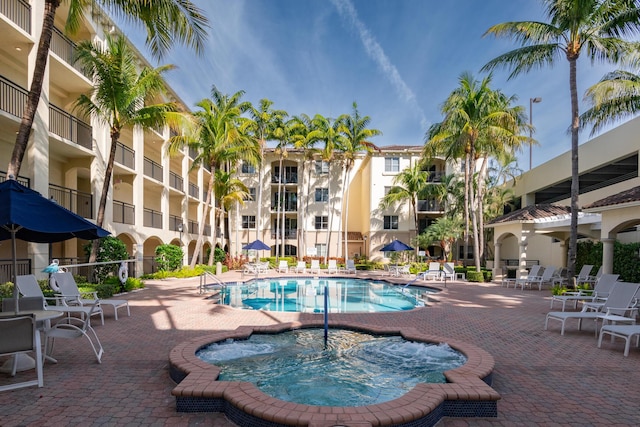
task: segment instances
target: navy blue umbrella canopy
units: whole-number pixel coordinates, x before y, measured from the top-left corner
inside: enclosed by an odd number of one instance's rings
[[[8,179],[0,184],[0,241],[11,239],[12,243],[13,268],[12,275],[15,285],[16,265],[16,239],[38,243],[52,243],[67,240],[75,237],[90,240],[105,237],[111,233],[61,206],[55,202],[44,197],[39,193],[24,186],[12,179]],[[18,313],[18,294],[17,287],[14,287],[15,308]]]
[[[242,247],[244,248],[241,249],[250,250],[268,250],[271,248],[270,247],[260,240],[258,239]]]
[[[394,240],[394,241],[386,245],[382,248],[379,250],[382,252],[390,252],[401,251],[411,250],[415,249],[398,240]]]

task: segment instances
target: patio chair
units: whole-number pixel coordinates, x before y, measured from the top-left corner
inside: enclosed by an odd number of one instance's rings
[[[94,353],[98,363],[101,363],[101,358],[104,352],[103,348],[97,335],[89,322],[92,312],[84,319],[72,317],[67,317],[57,323],[51,328],[45,331],[45,343],[44,345],[46,358],[52,360],[55,364],[58,361],[52,357],[54,343],[56,339],[73,339],[85,337],[89,342]],[[88,307],[92,311],[100,309],[99,304],[94,304]]]
[[[35,357],[36,371],[37,379],[17,382],[0,386],[0,391],[10,390],[37,385],[39,387],[43,387],[43,360],[41,349],[40,334],[36,327],[35,315],[31,315],[5,316],[0,317],[0,356],[12,356],[13,360],[9,362],[11,369],[10,375],[15,377],[18,365],[18,355],[33,352]]]
[[[602,319],[606,316],[619,316],[619,319],[608,318],[612,320],[624,321],[626,318],[620,314],[633,309],[633,302],[640,286],[640,284],[623,282],[616,282],[612,288],[609,296],[599,311],[586,311],[586,309],[580,312],[549,312],[546,316],[544,329],[547,330],[548,320],[556,320],[561,322],[561,335],[564,335],[565,323],[568,319],[578,319],[578,329],[581,329],[582,320],[587,319],[591,319],[595,321]]]
[[[603,273],[603,268],[604,267],[600,266],[595,276],[590,275],[585,279],[584,279],[582,283],[587,283],[595,285],[595,284],[602,275]]]
[[[507,281],[506,286],[508,288],[510,283],[514,283],[514,289],[519,286],[523,286],[528,280],[533,280],[540,276],[540,271],[542,268],[542,266],[537,264],[533,264],[527,275]]]
[[[423,280],[436,280],[440,278],[442,273],[441,270],[441,266],[439,262],[431,262],[430,261],[428,270],[422,273],[419,273],[423,276]]]
[[[257,276],[259,272],[257,264],[248,262],[242,265],[242,276],[247,275],[253,275]]]
[[[337,261],[334,259],[329,259],[328,262],[327,273],[330,274],[337,274],[338,272]]]
[[[58,291],[61,297],[65,298],[66,304],[71,306],[76,305],[81,306],[94,304],[98,303],[101,308],[106,305],[112,306],[114,310],[114,314],[115,320],[118,320],[118,309],[122,308],[126,308],[128,316],[130,316],[130,308],[127,300],[107,298],[108,299],[99,299],[95,291],[81,293],[77,285],[73,276],[70,272],[58,272],[51,275],[50,285],[55,284],[59,289]]]
[[[447,279],[452,281],[455,280],[456,276],[454,265],[454,263],[450,262],[445,262],[447,263],[443,264],[443,268],[442,277],[444,277],[445,282]]]
[[[279,267],[278,265],[277,271],[281,273],[287,273],[289,270],[288,261],[284,260],[280,260],[279,263]]]
[[[576,285],[580,285],[586,281],[590,276],[591,270],[593,269],[593,265],[583,265],[581,269],[576,277]]]
[[[102,325],[104,325],[104,318],[102,308],[98,305],[97,309],[92,311],[89,307],[77,306],[70,306],[66,304],[65,298],[59,297],[45,297],[34,275],[24,275],[16,277],[16,285],[21,295],[25,297],[38,297],[43,299],[43,305],[42,309],[60,311],[66,313],[68,317],[72,314],[78,314],[83,318],[91,313],[91,315],[100,315]],[[55,305],[50,305],[48,301],[52,301],[56,303]]]
[[[350,259],[349,258],[346,262],[346,265],[343,271],[348,274],[351,273],[356,274],[356,269],[354,260]]]
[[[320,265],[319,260],[311,260],[311,265],[309,271],[311,273],[319,274],[321,269],[320,270]]]
[[[269,262],[267,261],[261,262],[263,261],[259,261],[254,264],[258,274],[263,273],[267,273],[270,267]]]
[[[298,261],[296,266],[294,267],[292,267],[295,273],[300,273],[305,274],[306,272],[306,262],[304,261]]]
[[[553,308],[554,303],[557,301],[562,302],[562,311],[565,311],[565,306],[567,302],[572,301],[574,302],[574,308],[577,308],[577,303],[580,301],[585,301],[596,302],[596,300],[603,300],[607,298],[613,286],[616,282],[619,276],[618,274],[603,274],[596,284],[593,290],[581,290],[574,292],[568,292],[562,295],[552,295],[550,308]]]
[[[539,290],[541,290],[544,284],[548,284],[551,286],[553,279],[553,275],[556,268],[553,266],[544,267],[542,275],[527,279],[521,283],[522,289],[523,291],[525,286],[527,286],[531,289],[534,284],[538,285]]]
[[[626,325],[606,324],[601,327],[598,343],[598,348],[601,348],[603,336],[606,334],[610,335],[612,342],[615,337],[617,337],[625,339],[624,357],[627,357],[629,353],[631,340],[635,335],[636,339],[636,347],[640,347],[640,325]]]

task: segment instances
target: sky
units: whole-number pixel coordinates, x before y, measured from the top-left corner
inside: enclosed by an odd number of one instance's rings
[[[370,126],[383,132],[370,140],[378,146],[399,145],[423,145],[428,127],[442,120],[441,105],[457,86],[462,72],[469,72],[479,80],[488,75],[480,70],[490,60],[519,46],[512,41],[483,35],[491,25],[507,21],[536,20],[546,21],[542,1],[533,0],[192,0],[206,13],[211,25],[205,51],[199,56],[180,45],[159,61],[151,61],[154,65],[173,64],[178,67],[165,75],[169,84],[189,108],[196,109],[196,102],[210,96],[212,85],[227,94],[245,90],[244,100],[257,104],[264,97],[274,102],[273,108],[286,110],[290,115],[321,115],[334,118],[352,112],[352,102],[357,102],[360,115],[371,117]],[[540,144],[533,147],[532,167],[570,150],[570,103],[568,62],[562,59],[551,68],[536,69],[508,81],[508,71],[500,69],[493,72],[491,87],[518,98],[517,104],[525,107],[528,116],[530,98],[543,98],[533,106],[534,139]],[[615,67],[581,60],[578,65],[578,90],[580,99],[586,89]],[[518,154],[518,165],[523,171],[529,168],[529,147]],[[142,38],[125,30],[144,54]],[[580,134],[580,144],[591,138],[588,130]],[[580,112],[587,106],[581,103]]]

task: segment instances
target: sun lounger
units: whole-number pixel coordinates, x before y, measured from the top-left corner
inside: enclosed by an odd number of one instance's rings
[[[554,295],[552,296],[550,308],[553,308],[555,301],[562,302],[562,311],[565,311],[565,306],[567,302],[572,301],[574,302],[574,308],[577,307],[578,301],[595,301],[598,299],[606,299],[619,276],[618,274],[603,274],[598,281],[593,290],[582,290],[575,292],[571,292],[561,295]]]
[[[617,337],[625,339],[624,357],[627,357],[629,353],[631,340],[635,335],[636,339],[636,347],[640,347],[640,325],[628,325],[606,324],[601,327],[598,343],[598,348],[601,348],[603,337],[605,335],[610,335],[612,340]]]

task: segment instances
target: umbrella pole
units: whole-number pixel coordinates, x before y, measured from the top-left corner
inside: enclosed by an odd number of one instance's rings
[[[12,242],[12,260],[13,264],[12,279],[14,286],[13,293],[15,313],[17,315],[19,312],[19,294],[16,281],[17,277],[17,258],[16,239],[15,235],[17,230],[13,226],[11,230]]]

